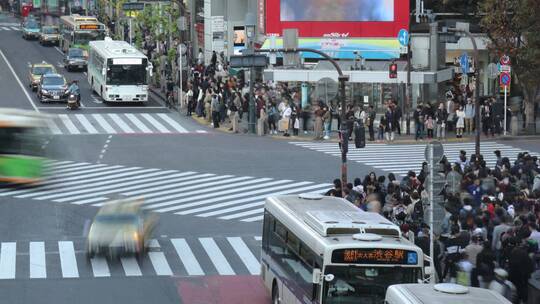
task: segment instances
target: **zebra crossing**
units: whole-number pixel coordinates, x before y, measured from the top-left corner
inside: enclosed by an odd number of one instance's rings
[[[144,208],[161,213],[173,213],[179,215],[191,215],[206,218],[210,217],[225,220],[238,220],[244,222],[254,222],[261,221],[263,217],[263,207],[265,198],[272,195],[305,193],[306,192],[316,192],[321,193],[327,191],[332,185],[305,181],[283,180],[264,177],[225,175],[187,171],[170,170],[89,163],[80,163],[69,161],[49,161],[46,170],[48,176],[39,187],[28,187],[4,189],[0,190],[0,197],[10,197],[32,199],[40,201],[46,200],[61,203],[84,205],[101,206],[109,200],[121,197],[140,197],[144,199]]]
[[[260,271],[260,265],[259,261],[261,237],[257,236],[246,237],[232,236],[230,237],[215,237],[155,239],[151,240],[147,255],[138,261],[134,256],[122,257],[118,260],[110,260],[103,257],[96,257],[89,259],[85,256],[85,240],[39,241],[8,241],[0,243],[0,280],[30,279],[87,278],[162,276],[193,276],[216,275],[258,275]]]
[[[48,121],[48,130],[51,134],[58,135],[103,134],[171,134],[194,133],[208,133],[204,130],[197,130],[191,131],[179,123],[170,115],[166,113],[118,113],[100,114],[97,113],[93,114],[61,114],[56,116],[56,118]]]
[[[381,170],[404,176],[411,170],[418,173],[421,170],[422,164],[425,160],[424,152],[426,144],[409,144],[399,145],[377,144],[368,144],[365,148],[359,149],[355,148],[354,145],[350,145],[347,156],[349,160],[364,164]],[[508,157],[511,161],[515,160],[518,153],[525,152],[525,150],[508,145],[495,142],[481,142],[481,149],[484,159],[489,167],[493,167],[496,163],[496,157],[492,151],[500,150],[503,157]],[[341,152],[337,143],[289,142],[293,145],[324,153],[332,156],[341,157]],[[443,144],[445,153],[449,161],[454,162],[457,160],[461,150],[466,151],[468,157],[475,152],[475,142],[468,143],[447,143]],[[540,154],[536,153],[530,153],[539,157]]]
[[[21,29],[20,24],[16,23],[0,23],[0,31],[21,31]]]

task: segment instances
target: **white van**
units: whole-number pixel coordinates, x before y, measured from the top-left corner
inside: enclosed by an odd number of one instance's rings
[[[488,289],[477,288],[448,283],[444,283],[435,285],[425,284],[400,284],[388,286],[384,304],[474,304],[510,304],[512,303],[501,295]]]

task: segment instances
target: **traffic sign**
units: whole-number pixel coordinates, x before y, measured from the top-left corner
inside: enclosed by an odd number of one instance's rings
[[[407,46],[409,42],[409,37],[410,39],[409,32],[405,29],[401,29],[398,34],[398,39],[399,43],[403,46]]]
[[[122,6],[123,11],[140,11],[144,10],[145,3],[135,2],[127,2],[129,3],[124,3]]]
[[[425,152],[425,157],[426,161],[429,161],[429,155],[430,145],[434,146],[433,147],[433,161],[437,163],[441,161],[444,155],[444,148],[442,144],[438,141],[434,141],[426,145]]]
[[[511,64],[510,57],[508,55],[504,55],[502,56],[501,56],[500,60],[500,64],[503,65],[509,65]]]
[[[507,72],[502,72],[500,75],[500,84],[503,86],[507,86],[509,85],[511,81],[511,77],[509,73]]]
[[[468,56],[466,52],[464,52],[460,58],[460,63],[462,71],[463,74],[467,74],[469,71],[469,65]]]

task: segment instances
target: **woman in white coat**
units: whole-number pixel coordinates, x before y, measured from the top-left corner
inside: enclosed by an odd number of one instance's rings
[[[463,105],[462,107],[461,104],[456,112],[456,116],[457,120],[456,125],[456,137],[458,138],[462,138],[463,136],[463,132],[465,124],[464,125],[465,117],[465,113],[463,109]]]

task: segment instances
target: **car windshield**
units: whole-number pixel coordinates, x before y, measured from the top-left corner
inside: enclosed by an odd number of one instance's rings
[[[43,75],[51,73],[54,73],[54,71],[52,67],[37,66],[39,67],[34,67],[32,70],[32,74],[37,75]]]
[[[26,22],[26,23],[24,27],[30,29],[35,29],[39,28],[39,26],[37,22],[33,21],[30,21]]]
[[[68,55],[69,57],[74,58],[82,58],[84,57],[83,50],[81,49],[70,49]]]
[[[137,65],[110,65],[107,74],[107,84],[112,85],[141,85],[146,84],[146,67],[142,63]]]
[[[47,28],[43,28],[43,30],[42,30],[44,34],[58,34],[58,29],[53,27],[48,28],[46,27]]]
[[[362,267],[340,266],[327,266],[325,273],[334,275],[334,279],[329,282],[325,282],[323,304],[351,304],[355,303],[380,304],[384,303],[385,295],[387,287],[394,284],[403,283],[415,283],[421,270],[417,268],[393,267]]]
[[[43,80],[43,85],[49,85],[58,86],[65,85],[65,82],[63,78],[61,77],[45,77]]]

